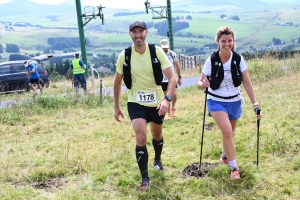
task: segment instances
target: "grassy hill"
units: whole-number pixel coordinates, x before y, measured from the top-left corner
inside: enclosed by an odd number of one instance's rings
[[[299,120],[300,94],[298,86],[300,74],[299,55],[291,59],[277,60],[267,57],[261,60],[248,61],[249,71],[263,115],[260,126],[259,166],[254,165],[257,154],[257,123],[250,100],[242,89],[247,104],[243,104],[243,114],[236,127],[235,134],[237,157],[242,179],[238,181],[229,179],[230,167],[219,165],[209,172],[209,176],[200,178],[182,176],[182,171],[190,164],[199,162],[204,101],[204,93],[195,86],[179,89],[177,107],[179,115],[171,120],[164,122],[164,147],[162,157],[164,172],[155,171],[151,165],[154,154],[149,133],[148,138],[150,189],[144,193],[139,191],[140,176],[134,153],[135,137],[126,108],[126,94],[121,95],[121,106],[124,116],[121,123],[114,121],[113,112],[114,103],[112,97],[104,97],[102,106],[99,106],[99,95],[58,96],[58,94],[74,91],[65,82],[57,83],[44,91],[44,95],[36,97],[34,101],[1,110],[0,121],[0,199],[12,199],[16,200],[29,199],[77,200],[120,199],[132,200],[141,199],[149,200],[166,199],[178,200],[221,199],[288,199],[293,200],[300,199],[299,185],[300,167],[300,124]],[[219,163],[221,151],[221,134],[211,117],[206,116],[204,135],[202,162]],[[183,74],[192,72],[194,76],[199,76],[199,71],[183,70]],[[104,79],[105,86],[112,86],[112,80]],[[9,97],[18,100],[24,96],[15,94]],[[93,86],[88,84],[89,90]]]

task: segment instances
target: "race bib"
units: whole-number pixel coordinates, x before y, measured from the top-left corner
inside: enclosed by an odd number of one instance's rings
[[[149,104],[155,104],[157,102],[156,91],[144,92],[139,92],[138,90],[137,95],[137,101],[138,103]]]
[[[168,82],[167,76],[166,78],[164,75],[162,82]]]

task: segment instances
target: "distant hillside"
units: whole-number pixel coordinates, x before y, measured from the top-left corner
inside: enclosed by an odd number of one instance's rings
[[[13,0],[12,2],[0,4],[0,17],[4,16],[33,14],[33,12],[37,14],[48,14],[46,15],[64,13],[76,12],[76,5],[74,0],[69,0],[65,1],[61,4],[57,5],[53,5],[41,4],[35,3],[28,0]],[[196,12],[209,8],[211,10],[229,9],[227,8],[235,9],[258,7],[263,6],[272,2],[265,2],[266,0],[238,0],[240,1],[233,0],[229,0],[225,1],[221,0],[184,0],[180,1],[172,2],[172,10],[182,10]],[[300,0],[287,0],[289,3],[294,2],[300,2]],[[164,0],[161,5],[163,6],[167,4]],[[86,5],[82,4],[83,11]],[[106,2],[102,2],[104,7]],[[115,10],[120,10],[119,8]],[[274,1],[278,2],[277,0]]]
[[[256,6],[265,5],[266,3],[260,0],[250,0],[252,1],[246,0],[238,0],[240,1],[233,0],[229,0],[225,1],[221,0],[190,0],[188,1],[179,1],[178,4],[185,5],[183,4],[192,5],[190,4],[194,5],[209,6],[218,6],[227,5],[239,7],[254,6],[254,5]],[[177,4],[177,2],[172,3],[175,4]],[[200,10],[200,7],[199,8]]]

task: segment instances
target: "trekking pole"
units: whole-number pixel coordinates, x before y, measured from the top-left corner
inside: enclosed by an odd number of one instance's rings
[[[259,131],[260,123],[260,119],[257,119],[257,161],[256,162],[258,168],[259,160]],[[257,107],[258,108],[255,108],[256,115],[260,115],[261,109]]]
[[[103,87],[102,83],[102,79],[100,77],[100,106],[102,106],[102,91]]]
[[[203,118],[202,133],[201,145],[200,154],[200,160],[199,167],[199,171],[201,171],[202,154],[203,143],[204,135],[204,129],[205,121],[206,109],[206,105],[207,93],[208,89],[206,86],[205,93],[205,98],[204,111]]]

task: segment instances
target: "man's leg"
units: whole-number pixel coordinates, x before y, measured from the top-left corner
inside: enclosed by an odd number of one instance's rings
[[[87,86],[86,79],[84,74],[81,75],[81,79],[83,86],[84,91],[86,94],[87,90]]]
[[[74,78],[75,92],[78,93],[79,91],[79,77],[76,73],[74,76]]]
[[[34,95],[36,95],[36,90],[32,83],[31,84],[32,80],[30,80],[30,82],[28,84],[29,88],[34,92]]]
[[[153,122],[151,122],[150,125],[151,132],[153,137],[152,143],[154,148],[155,154],[154,160],[154,164],[153,164],[155,169],[158,170],[163,170],[163,166],[161,160],[161,155],[163,147],[164,142],[162,132],[162,124],[156,124]]]
[[[42,90],[43,88],[40,82],[40,78],[38,78],[37,81],[37,83],[36,83],[39,89],[40,89],[40,92],[42,95],[43,91]]]
[[[132,124],[134,131],[136,135],[136,150],[135,148],[137,162],[139,167],[142,178],[142,184],[141,182],[140,190],[146,190],[149,185],[150,181],[148,173],[148,160],[149,158],[147,149],[146,145],[147,141],[147,135],[146,130],[147,132],[146,124],[147,126],[146,120],[141,118],[137,118],[132,120]]]
[[[41,85],[42,84],[37,84],[40,90],[41,95],[43,93],[42,89],[43,89]]]
[[[175,88],[174,91],[174,93],[172,97],[172,110],[171,108],[172,111],[172,115],[173,117],[177,117],[177,113],[175,105],[177,101],[177,88]],[[171,105],[169,106],[171,107]]]

